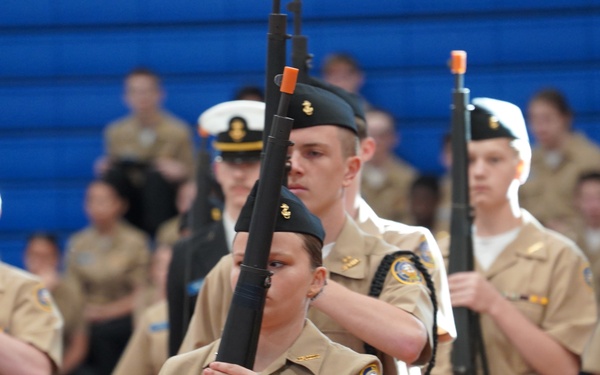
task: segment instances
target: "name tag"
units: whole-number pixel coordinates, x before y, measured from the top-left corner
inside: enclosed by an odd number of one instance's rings
[[[191,282],[187,284],[187,292],[188,296],[197,296],[203,284],[205,278],[201,278]]]
[[[169,324],[168,321],[163,321],[159,322],[153,323],[149,326],[149,331],[152,332],[157,332],[165,330],[169,328]]]

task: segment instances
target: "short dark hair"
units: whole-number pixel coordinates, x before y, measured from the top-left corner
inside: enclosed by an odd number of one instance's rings
[[[562,115],[570,117],[574,115],[573,111],[568,102],[566,98],[561,91],[555,88],[546,88],[539,91],[531,98],[530,102],[538,101],[542,101],[547,103],[559,111]]]
[[[32,241],[37,240],[43,240],[47,242],[56,250],[56,254],[60,256],[60,248],[57,237],[56,235],[49,232],[42,231],[38,231],[32,233],[27,236],[26,244],[29,245]]]
[[[134,76],[145,76],[150,78],[154,80],[156,84],[157,88],[161,86],[161,80],[159,76],[156,72],[149,68],[140,66],[141,67],[136,67],[129,71],[130,72],[126,75],[125,80],[126,80]]]
[[[586,182],[595,181],[600,183],[600,170],[596,170],[598,171],[588,171],[581,174],[580,175],[577,180],[576,187],[576,192],[578,192],[581,187],[582,184]]]
[[[256,86],[243,86],[236,91],[234,98],[234,100],[249,100],[246,98],[251,97],[255,97],[259,99],[259,101],[264,101],[264,95],[263,91],[260,87]]]
[[[322,72],[325,73],[334,65],[340,63],[350,66],[352,70],[357,72],[361,72],[362,70],[359,64],[355,58],[348,53],[340,52],[336,53],[332,53],[326,56],[322,65]]]
[[[410,189],[411,193],[417,188],[423,187],[431,191],[436,197],[440,197],[440,190],[438,178],[434,176],[430,175],[419,175],[413,182]]]

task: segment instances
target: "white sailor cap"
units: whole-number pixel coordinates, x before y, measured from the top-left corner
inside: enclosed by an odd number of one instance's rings
[[[219,151],[223,160],[237,162],[259,160],[263,146],[262,137],[262,132],[264,128],[264,116],[265,106],[263,102],[247,100],[237,100],[218,104],[208,109],[200,115],[198,122],[201,131],[216,136],[212,146]]]

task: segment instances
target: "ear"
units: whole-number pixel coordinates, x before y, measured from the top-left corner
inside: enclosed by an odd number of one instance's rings
[[[307,296],[309,298],[313,298],[319,294],[326,285],[327,271],[325,267],[317,267],[313,273],[313,278],[308,291]]]
[[[360,144],[360,156],[362,160],[363,163],[368,162],[372,157],[375,152],[376,148],[376,143],[373,137],[367,137],[361,141]]]
[[[213,174],[215,178],[216,181],[220,184],[221,184],[220,177],[220,162],[218,161],[216,161],[212,163]]]
[[[343,182],[342,186],[346,188],[350,185],[360,170],[362,163],[360,156],[351,156],[346,159],[346,171],[344,175]]]

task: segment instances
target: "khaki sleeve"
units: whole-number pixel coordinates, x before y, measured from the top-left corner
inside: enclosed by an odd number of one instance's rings
[[[41,283],[32,280],[21,284],[16,294],[18,298],[13,315],[13,319],[10,329],[10,335],[32,345],[48,355],[58,369],[62,364],[63,349],[62,340],[63,324],[62,317],[51,296],[47,289],[45,289]]]
[[[139,240],[134,244],[132,244],[132,261],[130,270],[128,273],[129,280],[134,287],[142,287],[148,284],[148,276],[150,260],[150,252],[147,240]]]
[[[591,282],[591,272],[588,261],[582,256],[567,248],[558,259],[553,270],[553,278],[554,282],[549,291],[548,305],[540,327],[565,347],[577,355],[581,355],[593,329],[596,319],[596,307],[595,298]]]
[[[424,282],[423,276],[421,274],[422,281],[414,281],[410,276],[413,271],[420,274],[414,267],[407,257],[398,257],[392,264],[386,277],[380,299],[413,315],[423,323],[426,328],[428,337],[428,344],[421,354],[420,358],[416,361],[414,365],[418,365],[426,363],[431,357],[433,341],[433,306],[429,291]]]
[[[191,132],[186,124],[186,130],[182,135],[180,147],[177,149],[179,150],[177,158],[185,165],[188,167],[188,171],[191,176],[194,172],[194,148],[192,140]]]
[[[194,313],[190,321],[186,335],[179,350],[179,354],[188,352],[197,348],[207,345],[212,342],[221,337],[222,330],[226,321],[228,312],[233,294],[230,279],[230,275],[233,261],[231,255],[225,255],[208,274],[205,279],[195,304]]]
[[[596,328],[591,340],[588,344],[586,348],[585,352],[583,356],[582,370],[592,373],[600,373],[600,323],[596,324]]]

